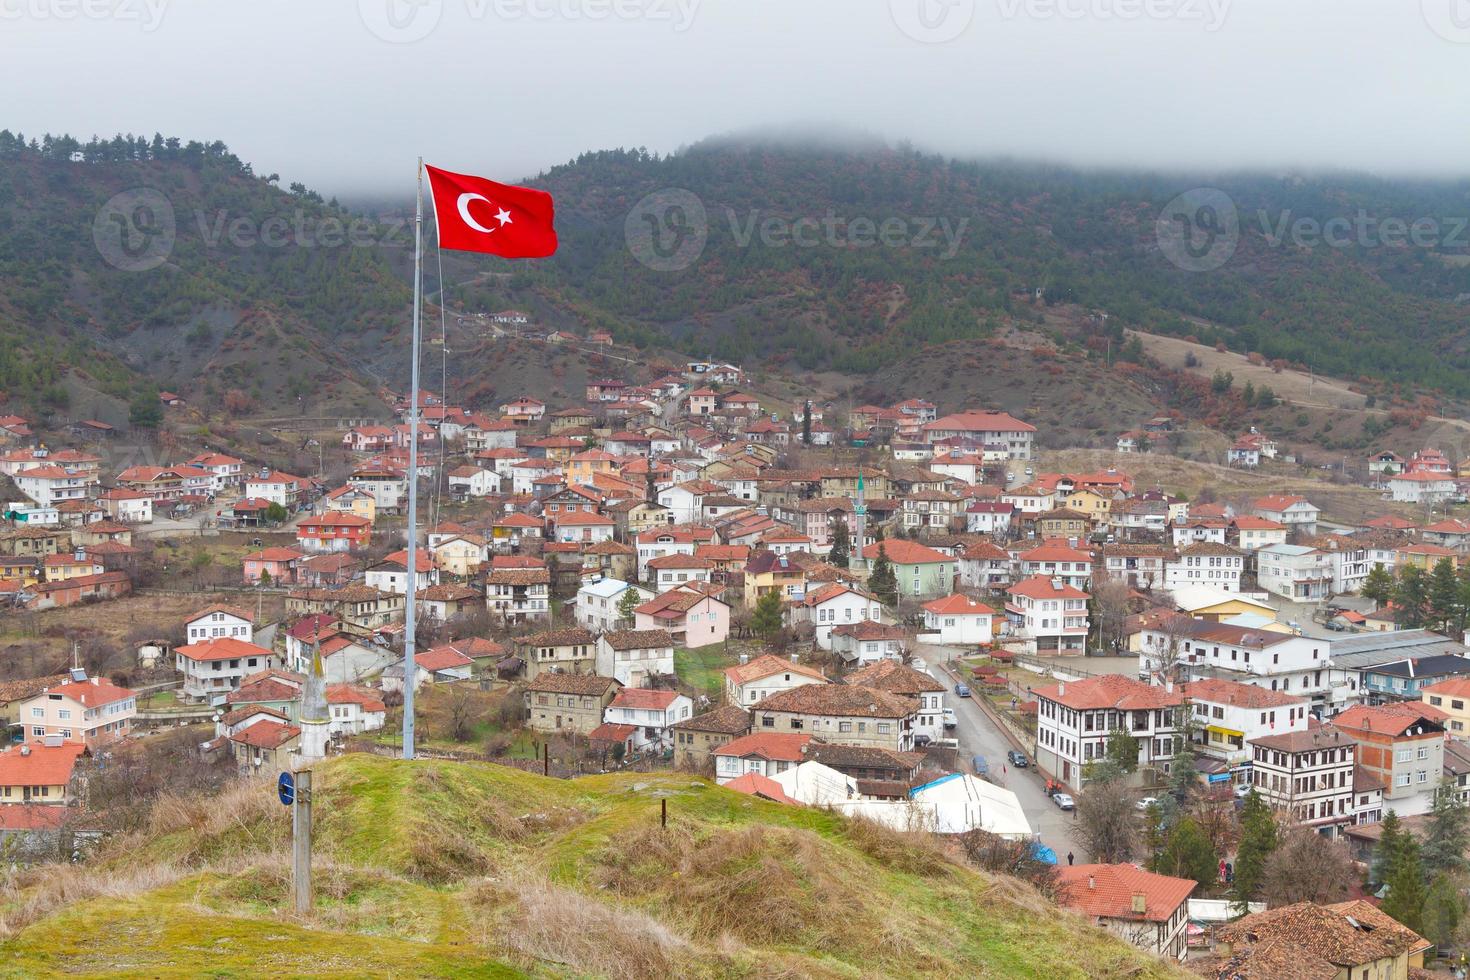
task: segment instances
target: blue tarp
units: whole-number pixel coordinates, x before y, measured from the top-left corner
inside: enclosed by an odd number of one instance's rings
[[[1058,865],[1058,857],[1054,850],[1038,841],[1031,844],[1031,854],[1037,859],[1051,865]]]

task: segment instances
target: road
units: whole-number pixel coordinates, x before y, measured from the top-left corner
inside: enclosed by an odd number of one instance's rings
[[[953,693],[952,689],[945,699],[946,706],[955,708],[957,727],[954,735],[960,743],[959,764],[963,771],[970,771],[970,759],[977,754],[984,755],[989,763],[991,781],[1016,793],[1033,831],[1040,834],[1042,842],[1056,851],[1060,861],[1064,861],[1068,851],[1074,852],[1077,862],[1086,862],[1084,851],[1072,840],[1069,832],[1074,820],[1073,813],[1060,811],[1044,792],[1044,778],[1036,768],[1017,769],[1006,763],[1006,753],[1014,747],[996,724],[972,698],[962,698]]]

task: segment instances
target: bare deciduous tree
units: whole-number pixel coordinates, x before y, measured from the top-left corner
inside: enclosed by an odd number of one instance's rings
[[[1079,795],[1076,805],[1076,819],[1071,830],[1072,837],[1097,861],[1103,863],[1117,863],[1131,860],[1138,848],[1139,822],[1131,792],[1121,779],[1091,782]]]
[[[1262,895],[1272,907],[1304,901],[1327,903],[1345,900],[1357,875],[1349,852],[1343,844],[1324,838],[1309,827],[1296,825],[1284,830],[1279,846],[1266,861]]]

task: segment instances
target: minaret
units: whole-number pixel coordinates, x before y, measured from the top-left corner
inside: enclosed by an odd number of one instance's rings
[[[307,768],[314,762],[325,758],[329,737],[330,716],[326,698],[326,685],[319,643],[313,643],[312,664],[304,684],[297,755],[295,768]]]
[[[867,566],[862,553],[865,547],[866,525],[865,484],[861,469],[859,469],[856,495],[854,502],[854,513],[856,520],[856,530],[854,542],[849,550],[849,570],[854,572],[862,570]]]

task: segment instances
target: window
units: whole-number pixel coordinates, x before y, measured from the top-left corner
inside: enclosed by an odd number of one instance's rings
[[[1417,760],[1424,760],[1428,758],[1429,752],[1427,746],[1422,746],[1417,748]]]
[[[1406,773],[1397,775],[1396,780],[1396,785],[1402,787],[1410,786],[1411,780],[1410,774]]]

